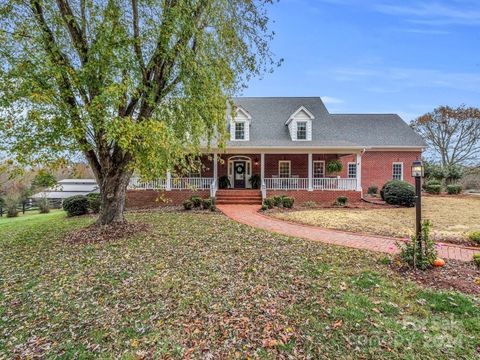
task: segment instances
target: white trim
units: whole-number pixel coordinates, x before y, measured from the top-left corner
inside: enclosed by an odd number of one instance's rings
[[[213,158],[214,166],[213,171],[214,177],[214,181],[217,181],[218,177],[218,157],[217,153],[214,153]]]
[[[323,163],[323,176],[319,177],[321,178],[325,177],[326,170],[325,167],[325,160],[314,160],[312,166],[312,177],[315,178],[314,175],[315,175],[314,171],[314,167],[315,163]]]
[[[239,112],[243,113],[248,120],[251,120],[252,118],[252,116],[241,106],[237,106],[236,109],[236,114],[237,116]],[[235,119],[237,118],[236,116]]]
[[[278,175],[280,179],[280,163],[288,163],[289,165],[289,173],[288,175],[290,178],[291,174],[291,160],[279,160],[278,163]]]
[[[244,141],[249,141],[249,121],[247,120],[242,119],[240,120],[233,120],[231,123],[231,129],[230,134],[231,136],[230,141],[239,141],[237,142]],[[242,123],[244,126],[243,133],[244,131],[244,138],[242,139],[237,139],[236,136],[236,125]]]
[[[303,106],[302,106],[296,110],[289,118],[285,123],[285,125],[287,125],[302,111],[304,112],[309,116],[310,120],[311,120],[315,119],[314,115],[307,109]]]
[[[362,156],[364,152],[363,152],[359,154],[356,154],[356,158],[357,166],[356,170],[357,172],[356,176],[357,182],[357,191],[363,191],[362,184]]]
[[[309,153],[308,154],[308,191],[313,191],[313,180],[312,182],[313,174],[313,156],[311,152]]]
[[[262,152],[260,155],[261,157],[261,171],[260,175],[261,177],[261,181],[263,184],[265,172],[265,153]]]
[[[229,145],[228,147],[220,148],[216,147],[206,148],[201,148],[205,153],[214,150],[223,151],[226,153],[233,151],[239,151],[244,153],[248,151],[252,153],[263,151],[267,153],[270,150],[297,151],[301,150],[321,151],[329,151],[327,150],[336,151],[342,151],[346,153],[351,153],[365,150],[367,152],[372,151],[400,151],[404,152],[409,151],[423,151],[424,147],[379,147],[351,146],[353,147],[337,146],[314,146],[310,145],[306,146],[302,145],[294,146],[262,146],[252,147],[250,146],[246,147]]]
[[[354,178],[356,179],[358,175],[358,170],[357,172],[358,166],[357,162],[347,162],[347,178]],[[351,165],[355,165],[355,177],[350,177],[350,171],[349,166]]]
[[[402,162],[393,162],[392,165],[392,179],[399,180],[403,181],[404,179],[404,163]],[[396,165],[401,165],[401,179],[395,179],[394,174],[394,166]]]
[[[233,175],[234,170],[233,165],[234,161],[245,161],[246,163],[245,176],[245,188],[251,188],[250,179],[252,175],[252,160],[250,157],[246,156],[238,155],[240,156],[232,156],[228,158],[227,165],[227,175],[230,181],[231,187],[232,188],[234,188],[234,173]]]

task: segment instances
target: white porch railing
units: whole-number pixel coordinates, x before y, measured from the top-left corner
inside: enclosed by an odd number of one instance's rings
[[[308,178],[266,178],[265,181],[266,189],[271,190],[299,190],[308,189]]]
[[[171,178],[171,190],[183,190],[190,189],[201,190],[205,190],[209,189],[214,179],[215,178],[209,177],[201,177],[197,178]]]
[[[357,182],[355,178],[312,178],[312,186],[313,190],[356,190]],[[309,190],[309,178],[264,178],[266,190]]]
[[[357,184],[357,179],[353,178],[313,178],[312,181],[313,189],[316,190],[356,190]]]
[[[166,183],[167,183],[166,179],[157,179],[147,182],[143,182],[138,178],[131,178],[129,185],[128,184],[128,189],[136,189],[143,190],[154,189],[152,190],[165,189],[166,187]]]
[[[158,179],[151,181],[147,182],[143,182],[138,178],[131,178],[128,188],[130,189],[147,190],[153,189],[151,190],[206,190],[210,189],[213,182],[214,178],[209,177],[189,178],[173,178],[167,179]]]

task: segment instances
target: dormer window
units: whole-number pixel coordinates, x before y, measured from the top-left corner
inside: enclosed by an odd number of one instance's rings
[[[285,123],[288,127],[288,128],[292,141],[312,141],[312,128],[314,117],[312,113],[307,109],[302,106],[294,112]]]
[[[235,140],[245,140],[245,122],[235,122]]]
[[[249,113],[244,109],[242,107],[238,107],[235,114],[234,118],[230,120],[230,141],[249,141],[250,127],[251,117]]]
[[[298,121],[297,124],[297,140],[306,140],[307,138],[307,122],[303,121]]]

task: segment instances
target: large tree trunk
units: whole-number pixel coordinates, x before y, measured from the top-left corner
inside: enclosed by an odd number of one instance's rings
[[[127,188],[131,175],[131,171],[118,169],[112,173],[112,172],[103,176],[99,184],[101,196],[101,207],[99,217],[97,221],[97,225],[105,225],[119,223],[125,223],[124,212]]]

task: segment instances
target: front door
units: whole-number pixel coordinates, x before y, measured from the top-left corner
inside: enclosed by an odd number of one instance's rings
[[[234,188],[245,188],[246,186],[246,162],[244,161],[234,161],[233,171],[234,175]]]

